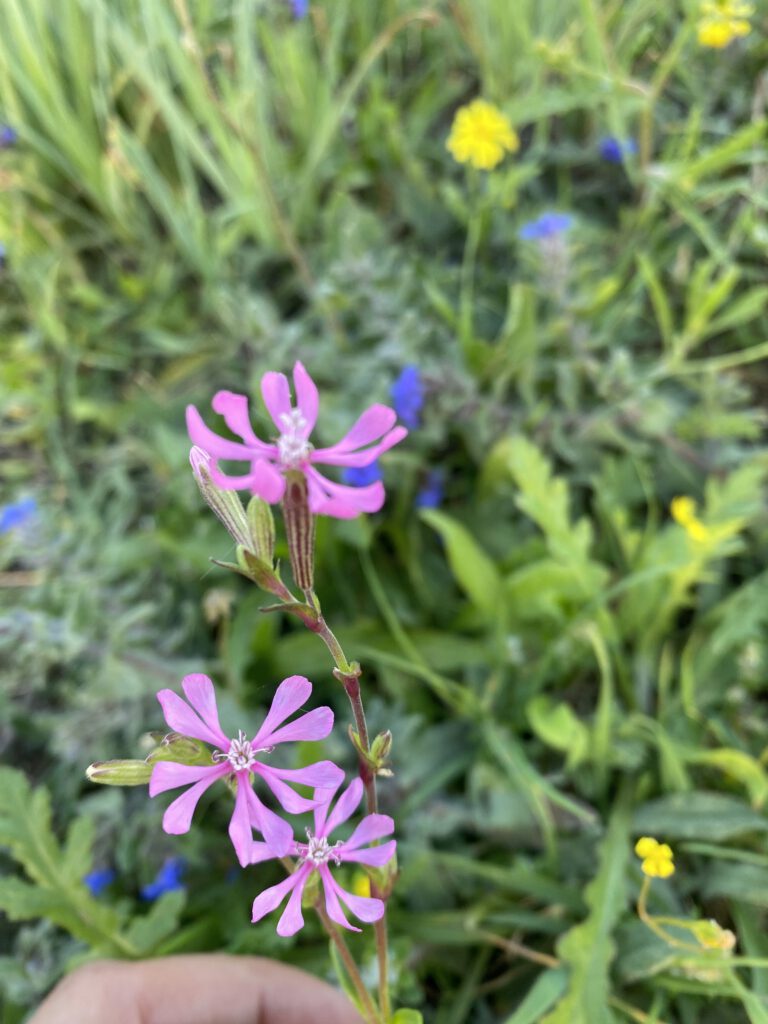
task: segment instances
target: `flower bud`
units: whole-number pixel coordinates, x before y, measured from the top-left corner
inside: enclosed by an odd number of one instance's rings
[[[392,734],[390,730],[386,730],[375,737],[371,745],[370,752],[370,758],[372,762],[372,766],[375,774],[384,777],[391,777],[393,773],[387,766],[393,740]]]
[[[169,761],[189,765],[209,765],[213,763],[209,747],[200,741],[172,731],[164,737],[158,746],[147,755],[146,762],[150,769],[157,761]]]
[[[270,505],[258,496],[254,496],[250,501],[247,508],[247,521],[251,540],[250,549],[260,560],[272,567],[274,563],[275,533],[274,520]]]
[[[306,479],[302,473],[290,470],[286,475],[286,487],[283,499],[283,506],[289,551],[293,576],[298,587],[305,593],[313,591],[314,559],[315,519],[308,506]]]
[[[203,498],[237,544],[247,548],[251,548],[251,537],[248,518],[236,491],[221,489],[213,482],[210,471],[211,458],[201,447],[195,446],[190,450],[190,461],[198,487]]]
[[[152,766],[143,760],[111,760],[92,763],[86,770],[86,777],[92,782],[106,785],[121,786],[127,786],[146,785],[149,781],[152,771]]]

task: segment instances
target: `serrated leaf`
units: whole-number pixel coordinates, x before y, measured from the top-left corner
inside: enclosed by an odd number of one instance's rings
[[[178,889],[163,894],[153,905],[149,912],[133,919],[125,934],[129,942],[134,945],[141,955],[147,955],[154,951],[159,944],[177,930],[180,917],[186,903],[187,895],[185,890]]]
[[[92,848],[95,830],[93,820],[85,815],[75,819],[69,826],[61,863],[62,875],[67,882],[73,885],[78,885],[86,874],[90,871],[92,864]]]

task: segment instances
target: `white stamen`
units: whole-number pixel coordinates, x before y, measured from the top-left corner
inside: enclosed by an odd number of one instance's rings
[[[281,463],[286,468],[294,468],[306,459],[312,450],[312,445],[302,436],[307,426],[307,421],[299,408],[280,415],[282,430],[281,436],[276,440]]]
[[[303,862],[310,861],[316,866],[324,864],[331,860],[338,864],[342,862],[337,850],[344,844],[340,841],[329,847],[327,837],[314,837],[307,828],[308,844],[298,846],[299,854]]]
[[[213,760],[218,761],[228,760],[234,771],[240,771],[249,770],[257,760],[257,754],[268,752],[273,748],[263,748],[255,749],[242,730],[240,730],[237,739],[231,739],[229,751],[225,753],[217,751],[213,754]]]

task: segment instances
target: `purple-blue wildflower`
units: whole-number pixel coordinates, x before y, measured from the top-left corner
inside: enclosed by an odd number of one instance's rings
[[[5,533],[23,526],[37,511],[37,501],[33,498],[26,498],[6,506],[0,509],[0,534]]]
[[[309,0],[291,0],[292,10],[293,8],[293,14],[296,19],[301,19],[307,16],[309,12]]]
[[[606,136],[601,139],[598,146],[600,157],[607,162],[621,164],[625,158],[635,155],[638,150],[636,141],[632,138],[624,139],[624,140],[611,136]]]
[[[525,241],[539,241],[555,237],[569,230],[573,224],[573,219],[571,215],[554,211],[545,211],[537,218],[522,225],[518,232],[518,237]]]
[[[390,391],[393,406],[400,420],[410,429],[417,429],[420,424],[420,414],[424,401],[424,390],[420,372],[418,367],[414,365],[406,365],[392,385]]]
[[[10,148],[15,145],[18,139],[18,135],[16,131],[12,126],[5,124],[0,124],[0,149]]]
[[[6,263],[6,254],[7,250],[4,244],[0,243],[0,270],[5,268]]]
[[[436,469],[429,472],[425,482],[421,489],[417,493],[414,504],[418,508],[435,508],[439,507],[443,500],[444,494],[444,472],[440,469]]]
[[[153,882],[141,887],[140,894],[142,899],[150,901],[158,898],[165,893],[184,888],[182,877],[186,869],[186,861],[182,857],[168,858],[158,872]]]
[[[117,877],[115,869],[110,868],[98,868],[85,875],[82,880],[88,888],[93,896],[98,897]]]
[[[382,480],[382,472],[377,460],[376,460],[369,465],[364,467],[345,467],[342,471],[342,479],[344,483],[351,486],[362,487]]]

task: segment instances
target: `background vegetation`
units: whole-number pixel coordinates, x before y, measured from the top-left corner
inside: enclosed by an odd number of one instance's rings
[[[280,941],[271,921],[249,925],[255,870],[233,874],[234,854],[221,837],[227,808],[211,802],[202,825],[183,838],[161,833],[161,805],[143,790],[100,790],[84,782],[84,765],[107,756],[141,756],[146,730],[163,728],[154,692],[205,668],[227,690],[228,716],[257,715],[284,674],[306,672],[341,723],[324,751],[353,766],[343,729],[349,712],[320,644],[291,620],[258,614],[264,596],[207,562],[230,555],[227,536],[202,504],[188,468],[183,409],[223,387],[256,394],[261,373],[303,360],[322,388],[321,438],[333,441],[370,401],[384,401],[403,366],[417,365],[426,391],[420,427],[384,460],[387,507],[367,521],[321,523],[317,591],[348,652],[361,660],[374,726],[394,731],[393,779],[381,785],[383,808],[396,816],[402,873],[391,904],[396,998],[436,1024],[598,1024],[627,1020],[699,1024],[768,1021],[767,685],[768,602],[765,420],[766,288],[766,9],[757,7],[750,36],[721,51],[698,46],[694,0],[453,0],[416,8],[411,0],[318,0],[304,19],[277,0],[6,0],[0,6],[0,115],[19,135],[0,155],[2,503],[35,497],[38,512],[0,535],[0,813],[2,1024],[17,1024],[66,967],[91,954],[133,956],[211,949],[265,953],[325,972],[328,952],[318,929]],[[690,920],[711,918],[737,934],[736,952],[685,953],[654,935],[634,912],[641,875],[631,847],[645,833],[673,845],[678,872],[652,888],[651,911]],[[466,172],[444,149],[455,108],[479,95],[499,105],[520,132],[522,149],[489,174]],[[547,208],[573,215],[556,260],[517,231]],[[184,879],[151,904],[140,895],[169,857],[184,857]],[[669,518],[676,495],[696,498],[703,535]],[[438,469],[445,487],[440,508],[420,509],[415,497]],[[600,157],[603,137],[638,140],[621,164]],[[82,880],[95,867],[116,872],[98,896]]]

